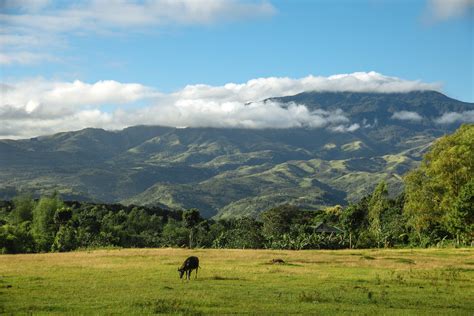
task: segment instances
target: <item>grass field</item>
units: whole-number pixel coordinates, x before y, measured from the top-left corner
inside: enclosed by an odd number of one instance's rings
[[[63,253],[24,255],[0,255],[0,313],[30,313],[39,314],[62,313],[99,314],[150,314],[155,313],[178,314],[241,313],[264,314],[363,314],[426,315],[439,314],[474,315],[474,249],[380,250],[304,251],[242,250],[130,249],[116,249]],[[198,255],[202,267],[196,280],[186,281],[179,280],[177,268],[188,255]],[[272,258],[282,258],[286,264],[270,264]]]

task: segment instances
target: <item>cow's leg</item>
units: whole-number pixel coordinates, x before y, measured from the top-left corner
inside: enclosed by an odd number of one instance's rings
[[[188,280],[190,280],[191,270],[188,270],[187,272],[187,276]]]

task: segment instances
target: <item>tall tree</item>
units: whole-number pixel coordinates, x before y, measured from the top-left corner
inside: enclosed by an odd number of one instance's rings
[[[191,209],[184,212],[183,213],[183,218],[182,216],[184,226],[188,229],[189,229],[189,248],[193,248],[194,242],[194,231],[197,224],[203,220],[200,215],[199,211],[196,209]]]
[[[23,194],[13,198],[14,208],[12,212],[12,217],[13,223],[18,224],[25,221],[31,221],[33,217],[33,210],[35,206],[35,203],[31,195],[27,194]]]
[[[297,221],[300,214],[299,210],[297,207],[290,205],[282,205],[265,211],[260,215],[263,222],[263,233],[265,237],[277,239],[286,233],[290,233],[291,224]]]
[[[370,200],[370,196],[366,196],[361,199],[358,203],[354,204],[350,204],[342,213],[340,218],[340,222],[343,228],[349,235],[349,245],[351,249],[355,243],[356,245],[356,240],[359,235],[361,231],[366,231],[368,224],[368,201]]]
[[[461,188],[461,190],[454,204],[453,210],[446,215],[446,222],[448,231],[455,235],[458,243],[462,240],[467,243],[469,239],[474,239],[474,178],[473,178]]]
[[[433,225],[442,227],[447,231],[453,232],[452,219],[456,218],[456,207],[464,186],[474,178],[474,125],[462,125],[455,133],[443,137],[436,141],[429,152],[425,155],[419,168],[407,174],[405,178],[405,190],[406,200],[404,211],[409,223],[420,236],[427,233]]]
[[[42,197],[37,204],[33,211],[32,233],[40,251],[49,251],[54,241],[55,236],[57,231],[59,227],[58,223],[55,222],[54,218],[56,211],[63,207],[63,203],[62,202],[56,193],[53,197]]]
[[[382,215],[388,206],[388,192],[386,183],[383,181],[378,184],[373,193],[369,201],[368,208],[369,227],[370,231],[376,239],[379,244],[382,238],[382,230],[381,219]]]

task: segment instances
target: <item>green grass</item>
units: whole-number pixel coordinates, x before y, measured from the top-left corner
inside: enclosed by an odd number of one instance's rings
[[[72,313],[89,314],[151,314],[155,313],[195,315],[212,313],[219,314],[240,313],[263,314],[353,314],[426,315],[435,314],[472,315],[474,311],[472,296],[474,292],[474,249],[381,250],[301,251],[243,250],[130,249],[114,249],[52,254],[18,255],[0,255],[0,313],[68,314]],[[189,254],[200,257],[202,267],[196,280],[180,281],[176,269]],[[282,258],[286,264],[271,264],[273,258]]]

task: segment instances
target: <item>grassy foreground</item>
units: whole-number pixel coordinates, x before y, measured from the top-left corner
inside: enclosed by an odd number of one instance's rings
[[[474,315],[474,249],[381,250],[302,251],[242,250],[129,249],[116,249],[63,253],[24,255],[0,255],[0,313],[30,313],[133,314],[165,313],[194,314],[222,313],[285,314],[291,313],[310,314],[411,314],[416,315],[443,314]],[[200,257],[202,267],[196,280],[180,281],[176,269],[189,254]],[[282,258],[287,264],[270,264],[272,258]]]

